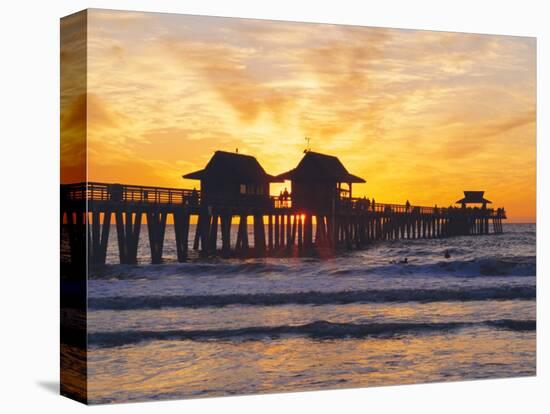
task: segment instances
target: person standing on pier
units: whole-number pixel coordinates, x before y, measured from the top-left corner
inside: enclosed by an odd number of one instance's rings
[[[287,207],[289,206],[289,201],[290,195],[286,187],[285,186],[284,190],[281,195],[282,197],[282,206]]]

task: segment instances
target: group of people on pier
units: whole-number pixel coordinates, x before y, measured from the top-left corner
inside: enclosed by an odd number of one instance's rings
[[[284,190],[281,190],[279,195],[278,198],[278,203],[279,207],[290,207],[291,203],[291,192],[290,194],[286,187],[285,186]]]

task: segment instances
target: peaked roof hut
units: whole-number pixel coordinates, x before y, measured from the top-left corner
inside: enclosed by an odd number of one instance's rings
[[[208,204],[217,203],[222,203],[225,201],[233,201],[244,198],[269,199],[269,183],[283,181],[267,173],[259,163],[255,157],[241,154],[222,151],[216,151],[204,169],[193,172],[183,175],[183,178],[199,180],[201,184],[202,200]]]
[[[338,158],[334,156],[318,153],[311,151],[307,151],[297,167],[277,176],[277,178],[288,180],[330,181],[350,183],[365,183],[365,180],[355,175],[350,174]]]
[[[366,183],[364,179],[350,173],[347,170],[337,157],[311,151],[307,151],[302,159],[295,168],[277,176],[277,179],[290,180],[292,185],[292,203],[294,207],[303,208],[310,211],[323,212],[333,211],[338,208],[344,198],[351,198],[352,194],[352,183]],[[342,188],[342,184],[346,184],[348,189]]]

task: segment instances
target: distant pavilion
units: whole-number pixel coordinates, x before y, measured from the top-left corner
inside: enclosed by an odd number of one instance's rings
[[[484,209],[487,207],[487,204],[492,204],[492,202],[484,198],[484,191],[464,191],[464,197],[461,199],[456,201],[456,204],[461,204],[462,208],[466,208],[470,204],[481,204]]]

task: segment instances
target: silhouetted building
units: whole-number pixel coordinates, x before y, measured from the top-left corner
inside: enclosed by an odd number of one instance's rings
[[[492,202],[484,198],[484,191],[464,191],[464,198],[456,201],[456,204],[460,204],[464,208],[469,204],[481,204],[482,208],[486,208],[487,204],[491,204]]]
[[[340,205],[352,196],[352,183],[366,183],[364,179],[349,173],[337,157],[318,153],[311,151],[307,151],[297,167],[277,176],[277,178],[291,181],[292,189],[291,194],[293,207],[300,208],[310,211],[328,213],[338,209]],[[344,183],[348,188],[341,187]]]
[[[204,169],[183,175],[182,178],[200,180],[202,202],[210,205],[234,201],[260,202],[269,200],[269,183],[282,181],[266,173],[255,157],[241,154],[222,151],[216,151]]]

